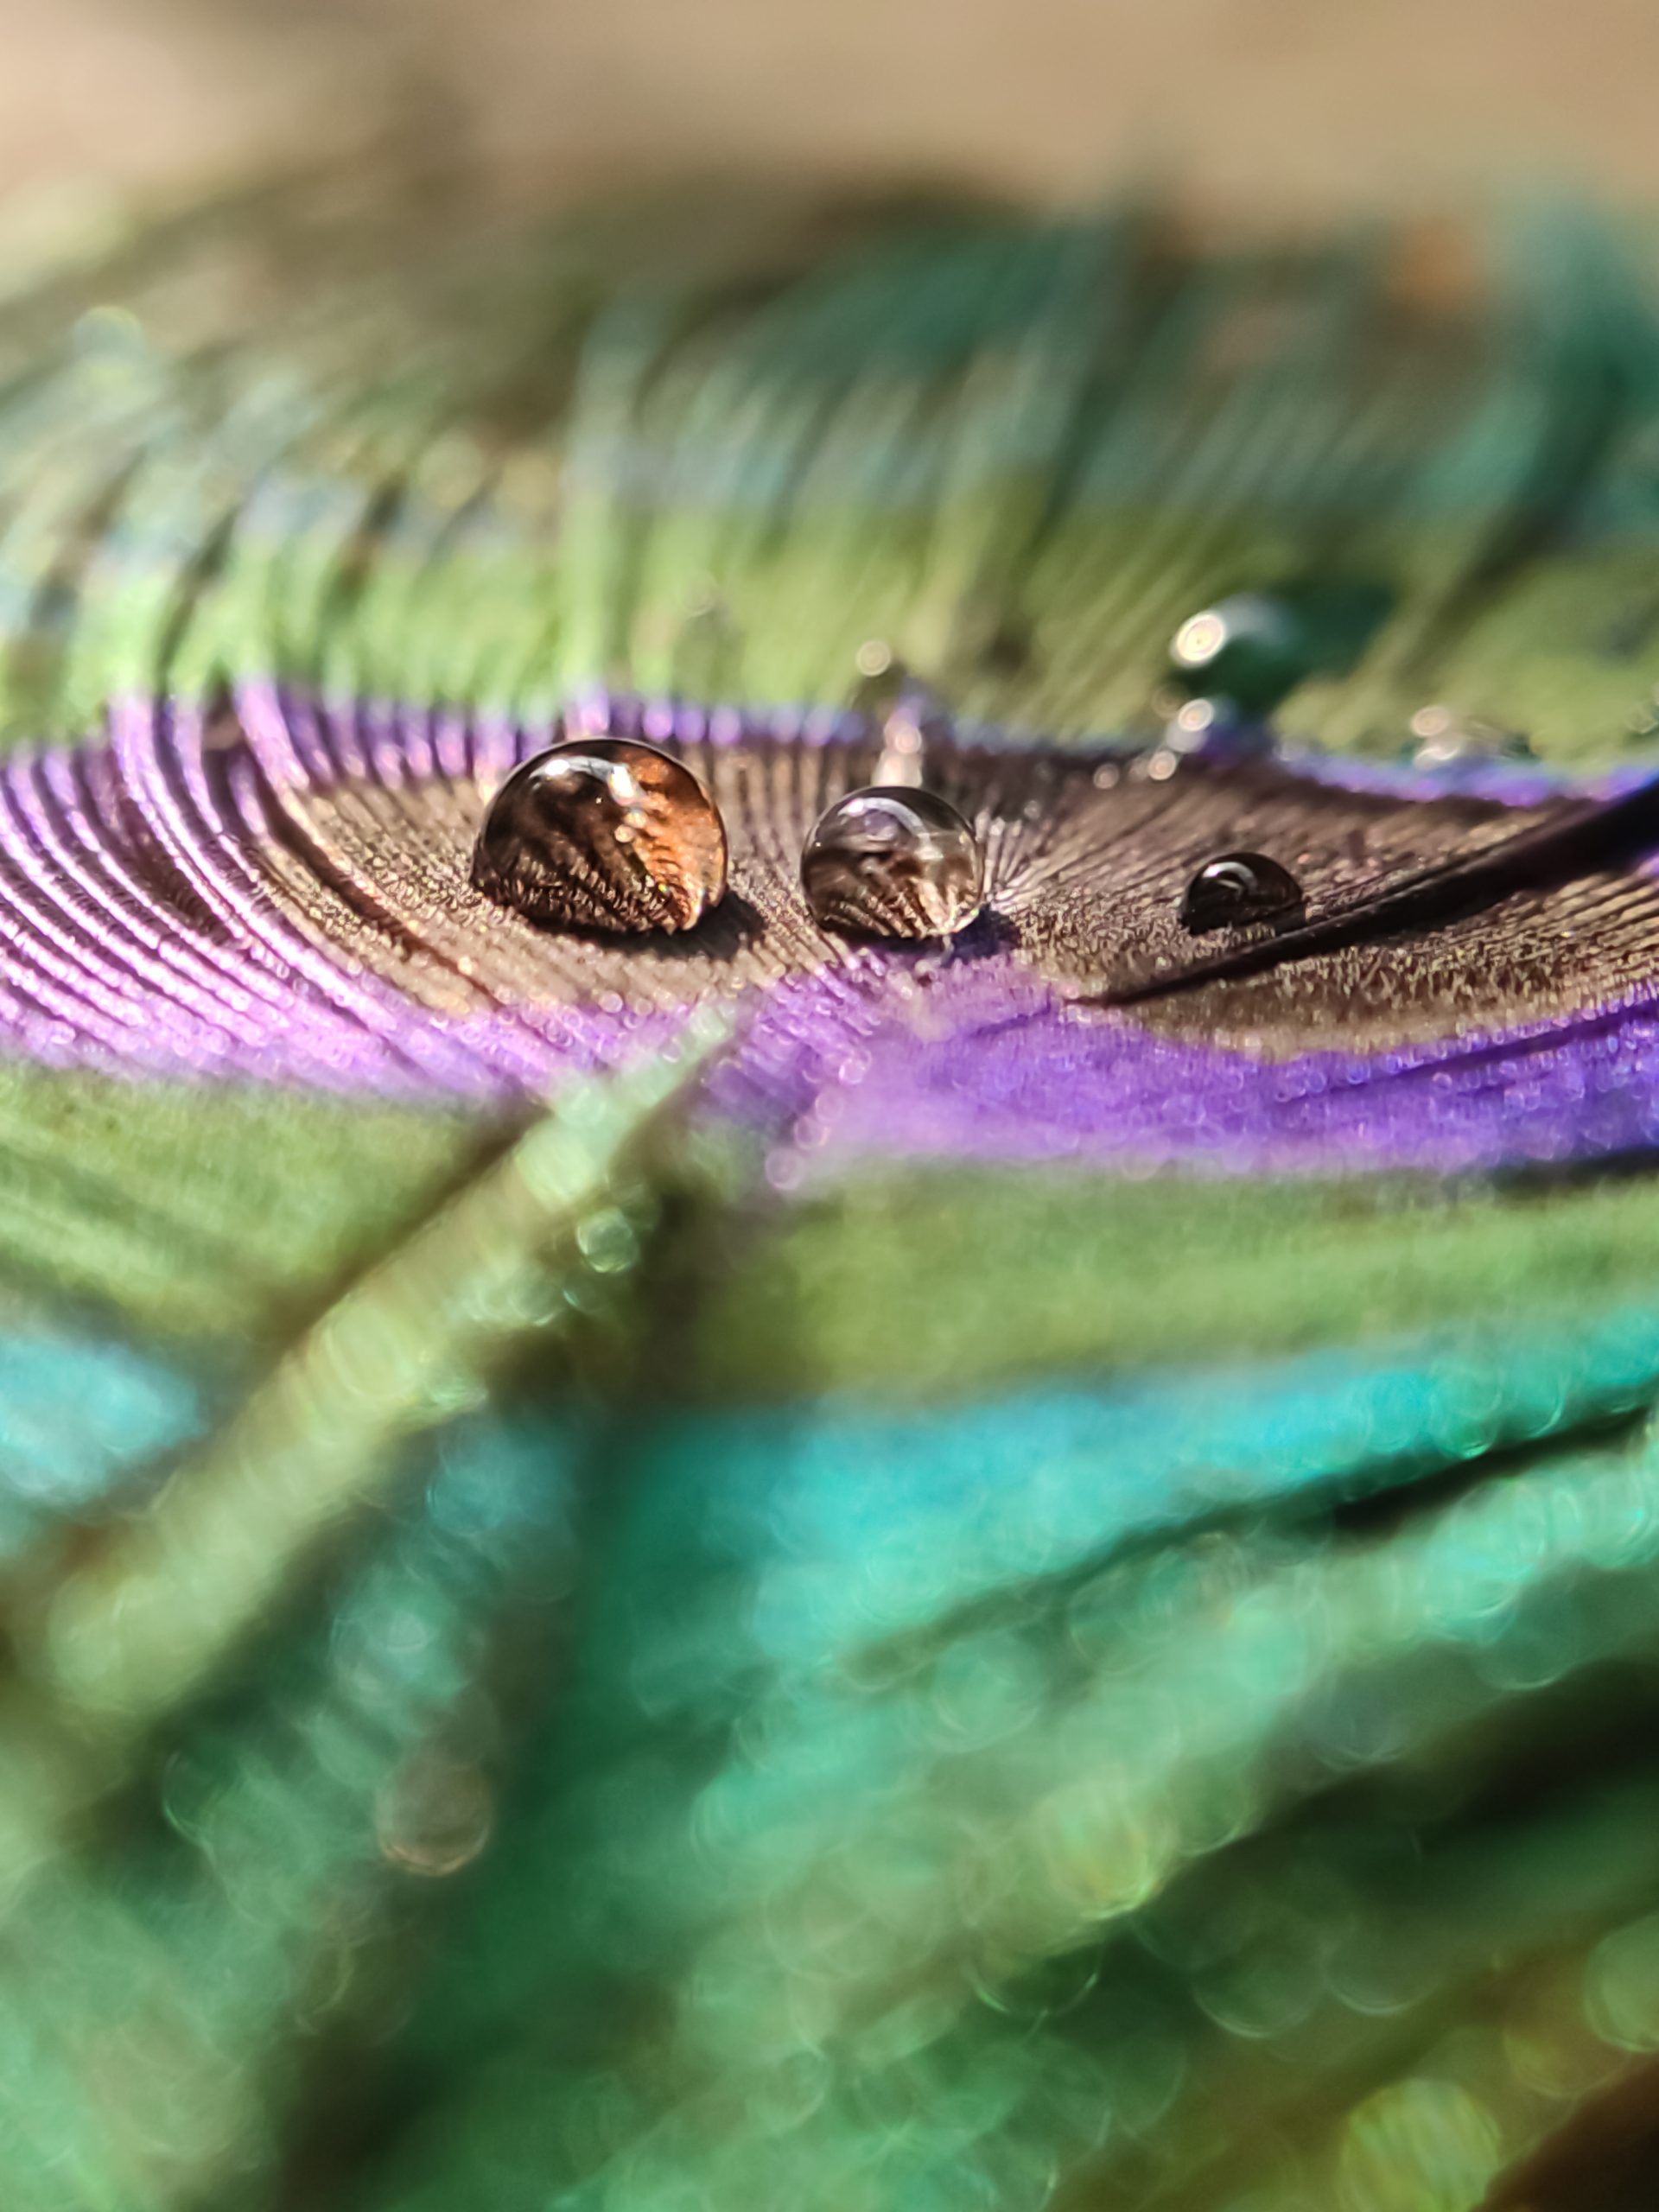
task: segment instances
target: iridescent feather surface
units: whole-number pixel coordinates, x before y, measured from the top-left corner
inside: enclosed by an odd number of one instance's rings
[[[1047,226],[983,213],[683,201],[531,224],[319,185],[248,195],[17,279],[0,324],[0,1540],[8,1637],[0,1712],[0,2197],[9,2212],[1429,2212],[1648,2207],[1659,2115],[1659,332],[1648,246],[1564,217],[1494,242],[1401,233],[1276,252],[1191,238],[1146,208]],[[719,810],[730,880],[669,906],[671,934],[523,912],[473,854],[491,802],[522,763],[573,739],[667,753]],[[808,910],[802,850],[828,808],[895,780],[957,810],[961,894],[894,938]]]

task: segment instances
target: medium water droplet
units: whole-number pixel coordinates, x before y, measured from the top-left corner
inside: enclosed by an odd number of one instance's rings
[[[1173,681],[1189,691],[1231,698],[1248,719],[1268,713],[1298,684],[1316,673],[1339,674],[1352,666],[1389,611],[1393,595],[1385,585],[1352,576],[1301,580],[1269,591],[1247,590],[1224,597],[1190,616],[1176,632],[1168,652]]]
[[[727,840],[718,811],[691,771],[665,753],[637,741],[593,737],[565,741],[524,762],[501,787],[489,806],[474,849],[471,880],[486,895],[538,921],[562,927],[624,932],[680,931],[691,928],[724,895],[727,878]]]
[[[874,786],[851,793],[824,811],[806,842],[800,868],[807,906],[822,926],[848,934],[912,939],[952,936],[974,918],[982,906],[982,861],[975,833],[957,810],[935,794],[920,789]]]
[[[1178,915],[1182,926],[1194,933],[1285,916],[1300,911],[1303,897],[1300,885],[1287,868],[1262,855],[1239,852],[1219,855],[1205,864],[1187,886]]]

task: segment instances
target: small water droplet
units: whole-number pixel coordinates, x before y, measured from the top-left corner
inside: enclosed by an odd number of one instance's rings
[[[975,918],[982,905],[982,861],[975,832],[957,810],[934,793],[914,788],[874,786],[851,793],[824,811],[806,842],[800,868],[807,906],[822,927],[855,935],[912,939],[953,936]]]
[[[595,1273],[604,1274],[624,1273],[636,1264],[639,1255],[639,1240],[633,1226],[623,1211],[612,1206],[588,1217],[577,1230],[576,1242],[584,1260]]]
[[[481,1769],[473,1762],[437,1751],[422,1751],[410,1758],[378,1794],[375,1809],[375,1835],[383,1856],[412,1873],[436,1879],[456,1872],[477,1858],[489,1840],[494,1820],[493,1794]]]
[[[1160,741],[1159,752],[1178,758],[1228,762],[1263,757],[1274,752],[1275,741],[1270,728],[1245,714],[1236,701],[1222,696],[1203,696],[1184,701],[1166,723]]]
[[[1465,766],[1478,766],[1499,760],[1526,760],[1535,757],[1526,735],[1475,716],[1464,715],[1445,704],[1434,703],[1421,709],[1411,718],[1410,765],[1418,769],[1429,771]]]
[[[1185,888],[1178,916],[1182,925],[1193,934],[1300,912],[1304,896],[1297,879],[1279,863],[1260,854],[1241,852],[1220,855],[1205,864]]]
[[[798,1187],[803,1179],[804,1170],[804,1164],[798,1154],[782,1147],[773,1150],[767,1157],[765,1170],[767,1184],[780,1192],[786,1192]]]
[[[718,812],[692,772],[669,755],[637,741],[594,737],[565,741],[524,763],[501,786],[488,808],[474,848],[471,880],[491,899],[554,926],[625,932],[681,931],[690,928],[724,895],[727,876],[727,840]]]
[[[916,788],[924,784],[927,748],[937,740],[948,736],[950,721],[939,698],[886,647],[879,666],[861,649],[859,659],[861,679],[852,696],[853,709],[877,726],[882,750],[871,781],[874,785]]]

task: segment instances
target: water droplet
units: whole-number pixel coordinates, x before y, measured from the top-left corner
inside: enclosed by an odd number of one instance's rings
[[[1296,611],[1281,599],[1263,593],[1243,593],[1226,598],[1192,615],[1179,626],[1169,647],[1171,664],[1189,683],[1196,678],[1205,690],[1226,693],[1248,711],[1271,708],[1306,674],[1317,655],[1306,627]]]
[[[722,897],[727,885],[727,841],[719,814],[693,772],[667,754],[636,741],[593,737],[565,741],[524,763],[502,785],[489,806],[474,849],[471,880],[493,900],[554,926],[625,932],[689,930]]]
[[[935,794],[920,789],[875,786],[853,792],[824,811],[807,840],[802,860],[802,883],[808,906],[821,926],[849,934],[912,939],[952,936],[974,918],[982,906],[982,861],[975,833],[957,810]]]
[[[1165,724],[1158,752],[1174,760],[1198,759],[1226,762],[1263,757],[1274,751],[1274,737],[1270,728],[1245,714],[1236,701],[1227,697],[1205,696],[1191,698],[1180,704]]]
[[[856,663],[861,676],[850,698],[853,709],[874,723],[881,741],[881,753],[871,781],[876,785],[919,787],[924,781],[926,750],[935,740],[949,736],[950,719],[940,699],[881,640],[871,640],[860,649]]]
[[[414,1753],[378,1792],[375,1809],[376,1838],[383,1856],[409,1872],[434,1879],[451,1875],[477,1859],[489,1840],[494,1820],[493,1794],[481,1769],[472,1762],[436,1751]]]
[[[1075,1950],[1055,1954],[1030,1961],[1018,1958],[1005,1974],[982,1967],[972,1973],[973,1987],[980,2000],[993,2010],[1014,2018],[1039,2022],[1074,2011],[1093,1991],[1100,1978],[1101,1955],[1098,1950],[1086,1944]]]
[[[1451,2080],[1418,2076],[1397,2081],[1353,2107],[1341,2133],[1338,2195],[1348,2212],[1449,2212],[1481,2202],[1504,2159],[1502,2131],[1489,2107]]]
[[[1195,933],[1300,913],[1304,898],[1298,880],[1281,864],[1261,855],[1240,852],[1219,855],[1205,864],[1187,886],[1178,915],[1182,926]]]
[[[1526,735],[1478,717],[1463,715],[1446,705],[1436,703],[1423,707],[1411,717],[1410,728],[1414,742],[1410,753],[1411,766],[1421,770],[1481,766],[1498,760],[1526,760],[1535,757]]]
[[[576,1243],[585,1262],[598,1274],[624,1274],[637,1263],[639,1255],[639,1237],[626,1214],[613,1206],[588,1217],[577,1230]]]

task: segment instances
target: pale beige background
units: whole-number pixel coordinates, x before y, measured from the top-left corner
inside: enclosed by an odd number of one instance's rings
[[[1042,195],[1075,197],[1128,172],[1180,180],[1215,207],[1274,219],[1381,202],[1440,205],[1529,184],[1586,184],[1622,200],[1659,203],[1659,0],[0,0],[0,189],[82,192],[111,178],[171,194],[258,160],[358,145],[413,104],[426,133],[486,154],[499,175],[577,181],[682,167],[791,165],[836,175],[967,177]]]

